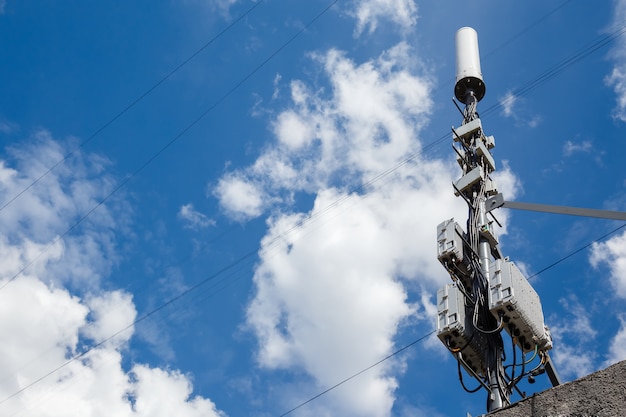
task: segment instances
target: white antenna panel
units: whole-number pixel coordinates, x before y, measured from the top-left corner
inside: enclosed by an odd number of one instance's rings
[[[478,102],[484,97],[486,88],[482,76],[479,53],[477,32],[471,27],[463,27],[456,32],[456,75],[455,96],[461,102],[466,104],[467,94],[472,91]]]
[[[471,315],[466,315],[465,302],[465,297],[454,282],[453,284],[448,284],[439,290],[437,294],[438,315],[437,326],[437,333],[438,337],[442,342],[453,354],[460,352],[463,358],[463,366],[479,374],[484,374],[485,370],[484,353],[486,351],[488,344],[484,334],[474,329],[471,320]]]
[[[497,259],[491,264],[490,271],[494,271],[490,281],[489,303],[492,314],[497,318],[502,317],[507,331],[511,336],[516,338],[516,342],[524,352],[532,351],[536,344],[541,351],[546,351],[552,349],[552,339],[549,330],[544,323],[544,317],[539,296],[512,261]]]

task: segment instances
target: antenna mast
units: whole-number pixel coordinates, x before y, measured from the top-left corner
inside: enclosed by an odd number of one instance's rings
[[[493,223],[499,224],[486,205],[489,198],[498,194],[491,174],[497,169],[491,152],[495,145],[494,136],[485,136],[476,106],[485,95],[486,89],[481,72],[477,33],[471,27],[463,27],[456,32],[456,74],[455,97],[464,106],[462,125],[452,129],[453,147],[463,174],[453,185],[456,195],[462,197],[468,206],[467,233],[453,218],[438,225],[438,259],[449,273],[453,282],[438,291],[437,335],[458,361],[459,375],[464,388],[461,367],[471,376],[479,381],[480,385],[474,392],[482,387],[488,391],[487,408],[490,412],[511,404],[511,395],[514,389],[523,397],[516,385],[526,375],[532,383],[535,376],[545,371],[545,366],[550,363],[547,351],[552,348],[552,340],[548,329],[545,325],[539,297],[515,264],[502,256]],[[512,341],[513,364],[504,366],[505,352],[502,330],[506,330]],[[525,369],[537,357],[541,359],[533,369]],[[550,380],[557,386],[559,381],[556,375]],[[527,361],[525,354],[534,352],[533,357]],[[517,356],[517,350],[521,350],[521,362]]]

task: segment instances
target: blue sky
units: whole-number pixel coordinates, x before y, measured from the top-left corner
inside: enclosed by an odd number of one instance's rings
[[[486,133],[496,137],[497,187],[510,200],[626,211],[623,129],[626,125],[626,2],[529,1],[520,3],[490,1],[340,0],[325,11],[331,1],[244,0],[84,1],[47,2],[0,0],[0,254],[0,414],[10,416],[279,416],[414,341],[420,342],[290,413],[294,416],[447,416],[484,413],[486,393],[466,394],[458,382],[456,362],[434,335],[436,290],[450,280],[436,258],[436,225],[451,217],[463,224],[467,209],[450,186],[460,175],[448,132],[462,120],[452,102],[454,77],[454,34],[459,27],[472,26],[478,31],[487,94],[478,107]],[[623,228],[595,243],[591,243],[621,226],[620,222],[499,209],[501,250],[525,271],[540,296],[554,342],[552,356],[563,379],[572,380],[626,358],[626,233]],[[528,394],[550,387],[544,375],[534,385],[520,384]],[[577,251],[557,265],[533,275]]]

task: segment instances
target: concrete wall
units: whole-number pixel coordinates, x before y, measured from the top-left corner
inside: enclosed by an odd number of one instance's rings
[[[567,383],[534,395],[505,408],[489,414],[488,417],[611,417],[626,416],[626,360],[608,368],[589,375],[578,380]]]

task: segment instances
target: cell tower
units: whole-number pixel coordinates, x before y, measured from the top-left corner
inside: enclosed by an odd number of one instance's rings
[[[547,352],[552,348],[552,339],[544,318],[539,296],[515,264],[501,254],[494,225],[502,226],[491,212],[494,198],[500,196],[491,175],[497,169],[491,151],[495,146],[494,137],[485,135],[476,105],[485,97],[486,88],[481,71],[477,34],[473,28],[465,27],[456,32],[456,74],[455,97],[465,107],[461,111],[463,119],[460,126],[452,129],[453,147],[463,174],[460,179],[453,183],[454,193],[467,203],[469,211],[465,229],[451,218],[437,226],[438,259],[450,275],[452,282],[438,291],[437,336],[458,361],[460,382],[466,391],[475,392],[483,388],[487,391],[487,411],[491,412],[510,404],[514,390],[523,398],[525,394],[516,387],[525,376],[534,383],[534,377],[547,371],[553,386],[560,383]],[[466,389],[461,368],[480,383],[475,389]],[[506,365],[504,332],[510,337],[512,362]]]

